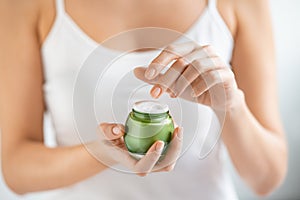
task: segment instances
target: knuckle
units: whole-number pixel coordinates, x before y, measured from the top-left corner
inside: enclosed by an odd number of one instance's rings
[[[196,96],[198,93],[198,89],[199,91],[198,86],[194,81],[191,85],[192,89],[192,91]]]
[[[181,76],[183,80],[181,80],[185,83],[190,83],[193,79],[196,74],[195,70],[191,70],[191,72],[189,73],[185,73]]]
[[[182,57],[178,59],[177,59],[176,63],[177,61],[177,65],[175,65],[179,67],[186,66],[189,62],[186,58]]]
[[[190,74],[185,74],[182,76],[181,83],[181,84],[185,84],[181,86],[186,86],[184,85],[189,84],[193,81],[191,79],[194,77]]]
[[[174,88],[176,91],[181,90],[179,89],[188,83],[188,79],[187,79],[186,75],[181,75],[178,79],[174,86],[176,86]]]
[[[173,44],[169,45],[163,50],[168,52],[171,53],[175,53],[177,49],[177,47]]]
[[[192,66],[196,69],[198,70],[199,68],[202,64],[201,59],[197,59],[193,60],[193,62],[191,63],[191,67]]]
[[[188,75],[190,74],[186,73],[186,71],[181,74],[180,75],[176,81],[175,80],[175,85],[179,86],[183,83],[184,83],[189,79],[186,79],[190,76]]]

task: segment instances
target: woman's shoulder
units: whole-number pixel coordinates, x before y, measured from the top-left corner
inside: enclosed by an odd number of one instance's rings
[[[4,31],[13,31],[15,28],[17,32],[18,27],[24,26],[33,33],[37,34],[38,40],[42,40],[43,35],[46,35],[47,30],[50,29],[52,23],[53,23],[55,16],[55,1],[53,0],[0,0],[0,23],[2,27],[6,27]]]
[[[247,14],[249,13],[256,14],[260,12],[264,12],[265,10],[269,8],[269,0],[220,0],[223,1],[231,1],[235,12],[238,15]]]
[[[270,1],[268,0],[232,0],[234,3],[234,9],[237,21],[238,27],[247,30],[255,28],[255,25],[258,29],[259,24],[265,24],[270,22],[270,4],[269,6]]]
[[[269,5],[269,0],[218,0],[218,9],[220,13],[231,32],[234,37],[236,35],[239,24],[243,23],[244,19],[251,18],[255,16],[258,17],[262,17],[262,15],[264,15],[268,14]]]
[[[41,2],[43,1],[35,0],[25,0],[27,1],[21,0],[0,0],[0,5],[1,20],[11,21],[15,18],[18,18],[20,22],[21,21],[38,21],[38,17],[40,8],[42,3]],[[22,16],[21,20],[20,20],[19,16]]]
[[[264,4],[269,3],[269,0],[219,0],[222,1],[231,1],[234,5],[241,6],[257,6],[266,5]]]
[[[217,3],[218,10],[220,14],[225,22],[227,26],[231,32],[234,38],[235,37],[237,29],[237,19],[236,19],[234,3],[235,0],[218,0]]]

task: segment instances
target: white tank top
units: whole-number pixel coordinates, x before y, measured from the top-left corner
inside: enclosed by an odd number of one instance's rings
[[[96,89],[102,88],[99,95],[95,95],[96,102],[85,102],[85,97],[89,89],[89,83],[96,78],[93,74],[85,80],[85,89],[78,89],[77,94],[82,97],[75,103],[73,97],[74,87],[78,78],[81,67],[89,56],[97,48],[98,58],[96,68],[99,75],[108,58],[114,55],[114,51],[100,45],[83,32],[65,11],[64,0],[56,0],[57,12],[56,19],[52,28],[42,47],[42,56],[45,76],[44,91],[46,104],[54,129],[53,133],[58,146],[67,146],[81,144],[77,132],[78,128],[74,122],[74,109],[77,105],[85,110],[94,108],[98,121],[92,120],[86,111],[78,111],[81,119],[87,134],[86,139],[90,138],[88,133],[94,133],[99,121],[111,121],[115,119],[112,112],[117,113],[117,121],[124,123],[130,107],[127,104],[128,98],[132,93],[133,85],[140,82],[130,74],[120,81],[113,73],[108,73],[107,79],[112,83]],[[34,195],[29,199],[53,199],[76,200],[87,199],[91,200],[108,199],[116,200],[123,199],[162,199],[183,200],[181,199],[233,200],[237,198],[224,163],[225,149],[222,142],[218,142],[213,151],[203,160],[199,159],[199,153],[200,141],[196,138],[178,161],[174,171],[167,173],[154,173],[142,178],[132,174],[118,172],[112,169],[108,169],[101,173],[68,187],[44,192]],[[214,46],[220,55],[228,64],[231,60],[233,45],[233,38],[217,9],[216,0],[209,0],[208,5],[200,17],[185,34],[190,38],[201,45],[209,44]],[[188,120],[183,120],[184,134],[184,142],[191,141],[191,137],[206,134],[211,127],[212,112],[210,108],[185,101],[181,101],[181,108]],[[159,52],[150,53],[133,53],[114,63],[117,66],[133,66],[144,65],[150,62]],[[118,83],[117,100],[109,107],[110,99],[104,97],[109,96],[114,83]],[[193,131],[196,123],[194,116],[199,120],[201,125],[197,132]],[[174,101],[174,119],[179,118]],[[139,99],[138,93],[132,100]],[[195,105],[198,110],[195,115]],[[149,88],[144,89],[149,93]],[[186,148],[190,144],[184,144]],[[172,105],[169,106],[172,112]]]

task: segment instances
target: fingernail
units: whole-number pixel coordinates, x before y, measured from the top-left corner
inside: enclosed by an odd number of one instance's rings
[[[176,98],[176,97],[172,92],[170,95],[171,98]]]
[[[180,127],[178,133],[177,132],[177,137],[180,139],[182,139],[183,135],[183,129],[184,128]]]
[[[176,98],[177,97],[177,93],[173,88],[172,90],[172,98]]]
[[[157,86],[156,86],[152,89],[151,93],[153,97],[158,98],[160,96],[161,92],[161,88]]]
[[[156,71],[154,68],[148,68],[145,73],[145,77],[150,80],[150,79],[154,78]]]
[[[112,132],[113,130],[113,134],[118,135],[121,133],[121,129],[120,131],[119,127],[115,126],[114,128],[113,126]]]
[[[156,145],[156,149],[154,149],[158,152],[162,152],[162,151],[164,147],[164,142],[162,141],[158,142]]]

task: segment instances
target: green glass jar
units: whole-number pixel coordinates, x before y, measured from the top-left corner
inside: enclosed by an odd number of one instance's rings
[[[132,110],[129,115],[125,124],[125,133],[124,140],[127,148],[133,157],[140,159],[146,153],[153,143],[159,140],[163,141],[165,144],[164,149],[162,155],[164,155],[168,145],[171,140],[174,129],[174,124],[172,118],[169,113],[168,105],[161,103],[157,101],[141,101],[135,103]]]

